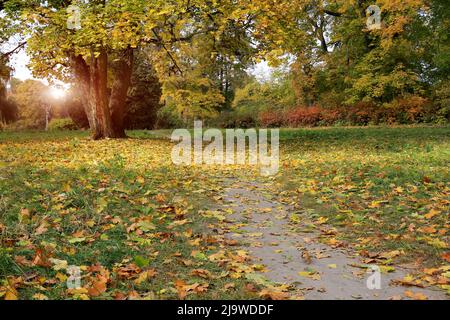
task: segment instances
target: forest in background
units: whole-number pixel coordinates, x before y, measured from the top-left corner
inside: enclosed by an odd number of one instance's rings
[[[346,125],[433,123],[447,123],[450,117],[450,42],[448,38],[450,3],[444,0],[371,1],[353,0],[322,1],[318,0],[274,1],[178,1],[108,1],[32,1],[10,0],[1,2],[0,40],[2,51],[0,63],[0,116],[3,129],[44,129],[49,107],[53,119],[51,127],[68,129],[98,127],[101,138],[105,118],[111,114],[110,127],[122,129],[146,129],[191,126],[194,119],[202,119],[213,127],[288,127]],[[53,81],[58,80],[71,85],[70,93],[64,100],[54,101],[48,97],[46,85],[33,80],[19,81],[11,78],[10,58],[21,48],[26,48],[35,77]],[[72,3],[81,7],[81,28],[77,30],[66,29],[67,9]],[[381,8],[381,28],[369,30],[366,25],[368,17],[367,8],[374,3]],[[249,72],[260,61],[268,61],[273,68],[272,74],[262,81]],[[98,95],[83,83],[83,75],[100,83],[104,96]],[[97,125],[88,119],[92,109],[103,115]],[[106,67],[95,74],[95,64]]]

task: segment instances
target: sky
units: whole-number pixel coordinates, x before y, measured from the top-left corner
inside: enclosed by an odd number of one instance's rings
[[[33,79],[32,73],[31,72],[27,65],[29,62],[29,58],[24,50],[22,50],[14,56],[11,62],[11,65],[14,69],[13,77],[20,79],[20,80]],[[272,69],[267,62],[263,61],[264,62],[259,63],[252,68],[248,72],[255,76],[258,81],[263,82],[268,81],[270,78],[272,73]]]
[[[30,70],[26,66],[29,62],[29,58],[26,54],[24,50],[21,50],[20,52],[13,57],[12,62],[11,64],[14,69],[13,77],[17,78],[21,80],[24,80],[33,78]]]

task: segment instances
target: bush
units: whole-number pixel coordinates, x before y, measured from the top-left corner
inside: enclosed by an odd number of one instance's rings
[[[321,113],[321,125],[328,126],[333,125],[337,125],[345,121],[345,116],[342,110],[336,109],[338,108],[335,108],[331,109],[323,109]]]
[[[343,125],[376,125],[381,123],[392,124],[441,123],[448,123],[449,109],[441,105],[435,105],[428,100],[419,96],[406,96],[394,100],[390,103],[382,106],[378,106],[370,102],[360,102],[354,105],[344,107],[324,108],[319,106],[307,107],[302,106],[282,112],[275,110],[262,111],[259,115],[260,124],[264,127],[301,127]]]
[[[78,126],[71,120],[73,119],[52,119],[49,124],[48,129],[48,130],[53,131],[63,131],[78,130]]]
[[[378,124],[380,116],[379,109],[373,103],[369,102],[359,102],[354,105],[342,108],[342,112],[344,115],[344,117],[349,124],[356,125],[361,125],[365,126],[371,124]]]
[[[260,114],[259,119],[261,126],[266,127],[280,127],[284,125],[285,123],[284,117],[284,113],[283,113],[279,111],[265,111],[261,113]]]
[[[433,100],[433,104],[437,110],[432,120],[437,123],[448,123],[450,120],[450,80],[446,80],[448,81],[444,81],[435,88],[434,87]]]
[[[89,121],[82,103],[75,98],[69,98],[71,99],[66,102],[66,106],[68,114],[70,118],[76,125],[79,129],[89,129]]]
[[[300,106],[292,110],[287,111],[286,116],[286,122],[289,126],[293,127],[306,126],[314,126],[318,125],[322,118],[321,115],[322,111],[320,107],[316,106],[310,107],[304,107]]]
[[[42,130],[43,126],[39,123],[34,123],[36,122],[32,119],[20,119],[17,121],[6,125],[4,129],[10,131],[18,131],[37,130]]]
[[[177,111],[178,110],[175,110],[173,106],[165,106],[157,111],[157,120],[155,125],[155,129],[168,129],[185,127],[185,125],[186,125],[181,117]]]

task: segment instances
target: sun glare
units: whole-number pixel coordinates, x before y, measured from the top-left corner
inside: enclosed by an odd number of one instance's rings
[[[52,97],[56,99],[60,99],[64,97],[66,93],[64,89],[52,87],[50,90],[50,93]]]

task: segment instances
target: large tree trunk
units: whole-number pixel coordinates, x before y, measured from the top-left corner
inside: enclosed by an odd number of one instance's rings
[[[94,128],[95,124],[93,113],[89,103],[90,85],[90,69],[81,55],[77,56],[73,54],[70,58],[71,63],[75,78],[76,86],[76,92],[82,104],[87,117],[89,122],[89,126],[91,129]]]
[[[111,93],[109,104],[109,108],[112,113],[112,117],[116,138],[122,138],[126,137],[124,125],[125,108],[128,91],[131,84],[132,73],[133,69],[133,50],[130,48],[125,50],[119,59],[115,67],[115,77]]]
[[[133,49],[126,50],[119,58],[114,71],[115,76],[111,94],[109,96],[108,83],[108,55],[105,49],[102,49],[99,54],[92,52],[89,65],[82,56],[71,55],[71,60],[77,84],[78,83],[81,93],[81,99],[87,115],[92,133],[93,139],[97,140],[105,138],[122,138],[126,137],[124,123],[125,106],[128,90],[131,84],[131,80],[133,65]]]
[[[97,56],[93,52],[91,56],[91,80],[90,101],[94,110],[95,108],[95,119],[97,122],[96,129],[93,133],[93,139],[112,138],[116,138],[114,127],[112,120],[111,112],[109,108],[108,85],[108,56],[106,50],[103,48]]]

